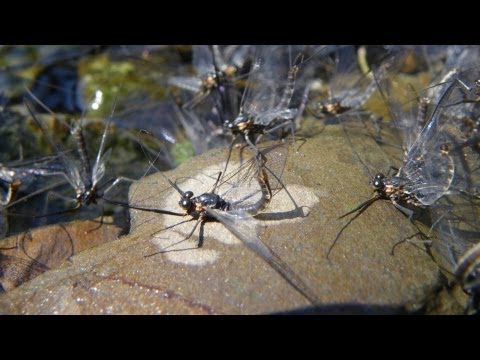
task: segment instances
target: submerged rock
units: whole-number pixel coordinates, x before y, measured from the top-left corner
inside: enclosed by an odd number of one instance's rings
[[[441,286],[438,268],[423,248],[409,243],[399,244],[391,256],[393,246],[418,231],[407,218],[388,201],[377,201],[346,228],[327,259],[326,255],[337,234],[348,219],[336,219],[373,195],[362,165],[355,156],[339,125],[324,127],[320,135],[307,141],[297,152],[291,146],[283,178],[289,192],[307,216],[301,218],[284,190],[274,196],[268,209],[258,217],[263,229],[260,236],[309,287],[321,301],[317,310],[261,258],[249,250],[220,223],[210,222],[205,223],[203,247],[198,248],[198,228],[189,240],[180,243],[193,228],[195,221],[179,225],[175,224],[189,219],[133,210],[131,234],[117,241],[102,245],[73,256],[58,269],[46,272],[37,278],[0,297],[0,308],[3,313],[48,314],[215,314],[302,313],[394,313],[419,309],[430,295]],[[188,160],[175,170],[166,173],[183,191],[190,190],[196,195],[210,191],[226,159],[227,150],[216,149]],[[130,198],[132,203],[181,213],[178,201],[181,196],[158,174],[153,174],[131,187]],[[374,141],[358,132],[351,134],[351,142],[367,163],[385,172],[392,163]],[[168,247],[169,252],[145,257]]]

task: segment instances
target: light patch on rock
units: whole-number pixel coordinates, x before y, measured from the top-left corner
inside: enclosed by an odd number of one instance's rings
[[[189,239],[185,239],[191,234],[197,220],[186,221],[192,218],[164,215],[160,217],[162,224],[161,230],[153,234],[151,241],[165,255],[167,259],[173,262],[188,265],[202,266],[215,262],[220,256],[218,251],[208,249],[198,247],[200,223]],[[287,186],[290,197],[284,188],[275,195],[266,211],[258,216],[254,221],[259,227],[272,226],[280,224],[301,222],[303,218],[308,215],[314,205],[320,201],[314,190],[301,185],[292,184]],[[192,191],[197,196],[212,191],[219,174],[225,163],[209,167],[194,176],[178,182],[178,187],[183,191]],[[214,192],[229,202],[245,198],[254,201],[261,196],[258,185],[256,180],[241,182],[241,186],[231,186],[233,181],[220,184]],[[240,240],[236,237],[221,223],[214,221],[209,221],[204,224],[203,235],[205,242],[214,239],[224,244],[229,245],[241,244]],[[171,211],[182,212],[181,208],[177,205],[182,196],[173,188],[169,188],[160,199],[155,199],[157,208]],[[240,164],[231,162],[230,166],[237,168]],[[291,198],[293,198],[298,206],[297,210]]]
[[[182,264],[198,266],[202,266],[216,261],[219,255],[219,251],[201,248],[197,248],[198,241],[189,239],[178,243],[178,239],[181,235],[178,237],[176,236],[168,239],[158,236],[154,236],[151,241],[158,247],[159,251],[166,251],[165,254],[168,259],[173,262]]]

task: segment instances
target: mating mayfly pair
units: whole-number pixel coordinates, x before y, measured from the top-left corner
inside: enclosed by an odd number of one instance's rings
[[[319,300],[303,281],[261,240],[258,234],[259,228],[258,222],[254,217],[267,208],[275,192],[283,188],[281,178],[287,155],[287,147],[280,145],[272,146],[265,149],[258,146],[258,136],[291,124],[298,111],[290,106],[294,90],[296,75],[303,60],[301,56],[296,57],[293,65],[283,64],[286,77],[278,80],[279,59],[274,57],[272,51],[276,48],[283,56],[285,49],[280,47],[264,47],[256,59],[254,69],[250,71],[246,89],[239,109],[227,112],[232,115],[226,116],[225,101],[214,101],[214,105],[224,121],[224,126],[243,138],[250,146],[242,150],[242,155],[251,153],[250,160],[233,171],[226,173],[230,162],[231,146],[224,170],[220,172],[212,189],[196,197],[192,191],[182,189],[182,185],[173,182],[159,172],[163,180],[180,195],[179,205],[184,212],[166,210],[171,204],[160,207],[147,203],[153,199],[146,199],[147,204],[131,195],[128,205],[105,197],[105,201],[131,208],[133,220],[135,224],[135,211],[145,211],[165,215],[169,217],[188,217],[188,219],[164,228],[168,237],[183,223],[195,221],[195,225],[179,242],[189,239],[199,226],[199,245],[203,243],[203,230],[206,222],[214,220],[222,224],[248,247],[263,259],[313,304],[318,304]],[[221,99],[223,93],[221,87],[229,85],[221,82],[220,89],[212,86],[207,95],[203,93],[194,106],[182,107],[183,112],[197,110],[208,95]],[[187,123],[183,125],[195,132],[196,125]],[[160,252],[179,251],[163,247]],[[225,189],[223,196],[218,193],[219,189]],[[193,78],[191,80],[199,84],[199,79]],[[218,73],[219,69],[215,64],[214,68]],[[221,79],[220,75],[211,79]],[[201,47],[206,51],[209,47]],[[215,88],[221,93],[216,94]]]
[[[142,193],[136,186],[131,190],[130,199],[128,206],[135,210],[132,217],[136,227],[143,225],[137,223],[135,212],[139,210],[165,215],[157,221],[163,221],[164,227],[160,232],[164,232],[169,244],[161,247],[159,251],[144,255],[151,256],[161,253],[166,253],[180,251],[186,251],[191,248],[179,248],[179,245],[192,237],[195,231],[199,227],[198,247],[203,245],[204,227],[212,226],[205,223],[212,221],[218,221],[245,245],[264,260],[298,291],[313,304],[318,304],[319,300],[299,276],[295,274],[285,262],[268,246],[260,239],[259,232],[261,227],[259,221],[254,218],[267,209],[273,196],[283,188],[281,177],[285,163],[288,149],[285,145],[274,145],[257,151],[247,147],[243,150],[249,154],[249,160],[233,170],[228,172],[219,171],[208,178],[214,183],[212,188],[208,191],[195,196],[193,191],[184,189],[184,185],[172,181],[160,172],[157,177],[171,189],[171,195],[162,192],[162,200],[158,206],[158,199],[154,199],[149,195],[142,199]],[[173,201],[176,193],[180,198],[178,204],[184,212],[179,212],[167,201]],[[189,184],[197,187],[201,183],[191,180]],[[173,217],[187,218],[176,223]],[[190,229],[187,224],[191,222],[196,222]],[[149,180],[145,179],[146,183],[150,184]],[[179,239],[172,244],[173,239]]]

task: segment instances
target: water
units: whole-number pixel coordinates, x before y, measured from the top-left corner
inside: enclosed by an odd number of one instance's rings
[[[476,264],[475,255],[469,255],[479,241],[476,214],[478,210],[479,139],[476,62],[478,47],[451,46],[390,48],[375,60],[370,47],[366,47],[366,58],[378,79],[362,72],[356,62],[357,47],[332,47],[311,61],[304,61],[317,50],[302,46],[264,46],[254,47],[232,46],[199,46],[192,49],[169,46],[74,47],[5,47],[0,50],[1,127],[2,201],[1,234],[17,233],[34,225],[24,220],[24,226],[12,226],[12,213],[21,213],[40,216],[57,207],[95,203],[116,179],[124,177],[139,179],[149,171],[170,169],[192,155],[217,146],[228,147],[230,135],[238,135],[254,149],[262,149],[259,139],[284,137],[302,126],[300,115],[304,106],[329,117],[364,111],[371,113],[377,82],[388,104],[388,109],[383,104],[383,120],[376,123],[353,116],[353,121],[341,123],[346,132],[355,132],[363,126],[389,130],[391,139],[372,133],[385,150],[394,143],[402,143],[406,154],[389,164],[400,167],[392,174],[386,171],[368,174],[376,194],[356,209],[361,212],[376,199],[387,199],[410,218],[416,218],[417,208],[426,208],[429,220],[418,219],[431,229],[425,243],[437,251],[437,261],[459,281],[472,299],[471,308],[477,307],[475,269],[462,264]],[[193,222],[177,226],[174,220],[188,212],[200,228],[215,220],[265,260],[305,295],[308,291],[289,271],[262,242],[257,223],[260,212],[274,205],[275,193],[284,186],[272,158],[256,167],[241,166],[229,174],[224,170],[232,166],[228,160],[207,175],[213,184],[222,172],[217,186],[191,194],[180,179],[178,185],[185,207],[183,211],[174,204],[167,210],[161,209],[167,218],[164,234],[180,241],[193,234]],[[56,120],[47,112],[34,114],[56,141],[47,142],[34,123],[24,102],[25,86],[55,113]],[[68,197],[70,201],[50,199],[47,189],[50,174],[54,179],[59,168],[65,172],[68,183],[55,190]],[[320,105],[310,88],[312,103],[304,104],[309,86],[319,79],[328,81],[328,94]],[[126,205],[126,187],[112,187],[108,200]],[[62,123],[81,118],[84,110],[85,115],[72,136]],[[181,88],[179,93],[168,87],[172,80]],[[332,70],[333,76],[316,76],[326,69]],[[5,253],[0,264],[14,263]],[[118,101],[114,115],[109,116],[117,96]],[[358,157],[353,152],[349,161],[359,163]],[[119,79],[126,79],[123,88],[118,90]],[[139,129],[145,130],[153,135],[147,139]],[[153,169],[150,162],[161,153]],[[99,214],[87,211],[89,219]],[[307,298],[319,301],[311,293]],[[72,219],[82,218],[72,212]],[[51,217],[52,222],[64,220]]]

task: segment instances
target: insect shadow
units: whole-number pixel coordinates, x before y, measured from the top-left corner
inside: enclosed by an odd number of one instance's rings
[[[265,261],[302,295],[313,304],[319,304],[320,300],[298,275],[267,245],[262,241],[259,234],[264,229],[255,217],[266,210],[270,203],[273,195],[282,189],[283,185],[280,180],[286,160],[286,155],[288,148],[283,145],[274,145],[261,150],[259,153],[249,149],[253,155],[250,159],[231,172],[225,174],[218,172],[213,188],[197,197],[191,190],[184,191],[181,186],[159,173],[162,179],[167,182],[180,196],[179,206],[185,212],[178,212],[161,209],[156,209],[145,206],[138,206],[131,201],[128,205],[132,209],[179,217],[188,217],[188,219],[177,222],[166,222],[167,226],[151,235],[155,236],[164,231],[179,231],[178,234],[183,234],[179,228],[185,224],[195,221],[193,228],[175,242],[154,253],[146,254],[145,258],[167,252],[195,249],[203,245],[204,228],[206,223],[212,221],[219,222],[248,248]],[[198,226],[199,228],[199,240],[196,248],[174,248],[180,244],[191,238]],[[273,217],[272,220],[303,215],[303,209],[295,204],[298,211],[291,211],[279,217]],[[167,237],[172,240],[172,232]],[[217,194],[223,190],[222,195]]]

